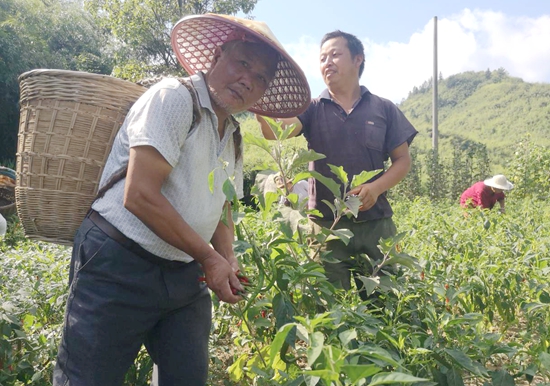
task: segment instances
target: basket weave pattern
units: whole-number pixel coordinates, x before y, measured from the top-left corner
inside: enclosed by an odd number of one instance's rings
[[[146,89],[133,83],[108,76],[81,72],[58,70],[34,70],[20,75],[20,119],[16,160],[17,181],[15,191],[18,214],[27,237],[64,244],[71,244],[75,233],[86,214],[97,192],[100,178],[114,139],[130,107]]]

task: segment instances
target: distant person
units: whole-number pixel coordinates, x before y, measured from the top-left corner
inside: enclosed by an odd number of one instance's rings
[[[278,188],[284,191],[290,193],[294,193],[298,195],[298,202],[302,202],[304,200],[308,198],[308,182],[305,180],[301,180],[294,184],[293,185],[292,180],[287,178],[286,185],[286,191],[285,190],[285,186],[282,175],[278,173],[275,178],[275,182]],[[287,195],[282,195],[279,201],[279,204],[287,206],[290,206],[290,202],[286,196]]]
[[[371,266],[360,257],[365,253],[372,261],[379,262],[384,258],[378,247],[380,239],[394,236],[397,230],[392,218],[393,212],[386,196],[387,190],[398,184],[409,172],[411,165],[409,146],[418,132],[394,103],[371,93],[366,87],[360,85],[360,78],[364,70],[365,58],[363,43],[355,36],[338,30],[326,34],[321,40],[319,67],[327,89],[314,99],[306,111],[296,117],[281,120],[284,126],[296,125],[289,138],[303,133],[309,148],[327,157],[310,163],[310,169],[328,178],[335,178],[328,164],[341,166],[350,177],[365,171],[384,169],[384,161],[391,158],[391,167],[365,183],[350,190],[348,195],[357,195],[360,201],[358,218],[349,219],[344,216],[333,229],[349,228],[354,235],[347,246],[340,240],[329,241],[325,247],[339,263],[324,264],[325,272],[329,281],[350,291],[352,276],[363,300],[368,297],[359,276],[372,275]],[[331,228],[334,221],[333,211],[325,202],[334,202],[333,193],[319,181],[309,179],[309,209],[317,209],[324,217],[311,217],[315,233],[323,228]],[[266,139],[275,139],[274,134],[265,120],[260,115],[255,115],[261,126],[262,133]]]
[[[460,205],[464,208],[471,208],[478,207],[484,209],[492,209],[497,202],[500,204],[500,213],[505,213],[505,196],[504,192],[512,189],[514,185],[508,181],[504,175],[499,174],[483,181],[477,182],[463,192],[460,199]]]

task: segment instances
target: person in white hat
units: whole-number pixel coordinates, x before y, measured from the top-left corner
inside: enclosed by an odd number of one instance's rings
[[[98,198],[76,234],[69,276],[70,288],[63,331],[53,382],[54,386],[107,386],[122,385],[125,374],[144,343],[155,364],[153,379],[155,386],[197,386],[206,384],[208,369],[208,343],[211,324],[211,298],[208,287],[224,302],[235,303],[242,299],[238,294],[243,290],[236,273],[239,267],[232,248],[234,237],[231,215],[221,216],[230,206],[222,188],[229,175],[234,180],[236,195],[242,197],[242,146],[238,123],[231,114],[247,110],[275,117],[293,116],[304,111],[310,101],[309,85],[302,71],[286,52],[264,23],[221,15],[208,14],[185,17],[174,26],[171,39],[178,60],[192,76],[186,79],[164,79],[151,88],[133,105],[116,137],[102,176]]]
[[[460,199],[460,205],[465,208],[471,208],[478,207],[484,209],[492,209],[497,202],[499,203],[501,212],[505,214],[505,196],[504,192],[512,189],[513,185],[504,175],[499,174],[485,180],[477,182],[463,192]]]
[[[275,176],[274,180],[277,186],[283,193],[278,201],[280,205],[290,206],[291,205],[286,195],[288,193],[295,193],[298,197],[298,202],[300,203],[308,198],[308,184],[306,180],[300,180],[294,185],[291,178],[286,178],[286,185],[283,181],[283,177],[280,172]]]

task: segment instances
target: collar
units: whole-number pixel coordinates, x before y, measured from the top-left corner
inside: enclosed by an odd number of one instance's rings
[[[319,98],[322,99],[333,101],[329,92],[328,88],[327,87],[319,96]],[[367,94],[371,94],[371,93],[366,87],[361,85],[360,87],[361,93],[361,98]]]
[[[207,84],[205,80],[203,72],[198,72],[190,77],[189,78],[197,94],[200,107],[205,108],[211,111],[215,115],[211,102]]]
[[[216,116],[212,106],[207,84],[204,77],[204,73],[199,71],[193,75],[192,74],[189,78],[196,92],[198,99],[199,104],[201,108],[207,109],[215,116]],[[239,123],[231,114],[225,122],[225,131],[232,133],[239,127]]]

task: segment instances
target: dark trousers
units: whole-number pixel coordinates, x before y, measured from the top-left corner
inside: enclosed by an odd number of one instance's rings
[[[122,386],[125,374],[144,343],[155,364],[155,372],[158,377],[157,386],[202,386],[206,383],[208,371],[208,341],[211,324],[211,300],[208,288],[198,280],[202,273],[197,262],[188,263],[156,264],[141,257],[108,236],[87,217],[76,234],[70,270],[70,286],[62,337],[53,378],[53,386]]]
[[[380,238],[388,238],[396,235],[396,226],[391,218],[386,218],[382,219],[362,222],[355,222],[346,220],[342,220],[336,224],[335,229],[349,229],[354,235],[347,246],[340,240],[333,240],[329,241],[322,247],[321,251],[331,251],[331,257],[337,259],[340,263],[324,263],[325,273],[328,280],[332,283],[346,290],[351,290],[351,276],[354,279],[356,286],[359,290],[359,296],[364,300],[368,299],[366,292],[363,288],[363,284],[358,276],[370,276],[372,273],[372,266],[360,254],[365,254],[371,259],[375,261],[381,261],[384,256],[378,247]],[[322,227],[328,228],[332,225],[332,221],[322,220],[315,220],[312,224],[314,233],[319,233]]]

